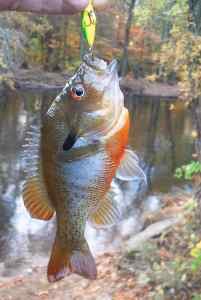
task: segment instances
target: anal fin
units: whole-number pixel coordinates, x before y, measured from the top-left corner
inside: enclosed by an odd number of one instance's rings
[[[23,189],[23,198],[24,204],[26,208],[29,212],[31,216],[31,217],[43,220],[48,220],[52,218],[54,214],[54,210],[49,201],[47,193],[43,187],[43,183],[40,181],[40,177],[35,176],[28,178],[26,182]]]
[[[111,189],[107,194],[105,198],[101,201],[100,200],[100,204],[96,210],[96,211],[91,214],[89,218],[90,223],[95,227],[105,227],[113,225],[120,221],[121,217],[120,211],[116,202],[113,198],[114,198],[114,194]]]

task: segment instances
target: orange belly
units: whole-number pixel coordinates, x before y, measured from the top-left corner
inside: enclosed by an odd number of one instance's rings
[[[129,115],[128,111],[127,110],[124,124],[125,125],[121,127],[119,131],[117,131],[107,144],[106,147],[106,151],[110,158],[112,163],[112,167],[107,178],[107,183],[110,185],[113,178],[116,172],[116,171],[120,164],[122,158],[123,158],[126,146],[127,146],[128,142],[129,126],[130,126]]]

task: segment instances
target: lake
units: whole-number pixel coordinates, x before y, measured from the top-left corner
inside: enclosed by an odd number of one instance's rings
[[[121,189],[124,202],[120,204],[124,213],[124,218],[121,223],[107,230],[101,230],[97,231],[88,226],[86,235],[93,252],[98,253],[105,251],[111,251],[121,243],[121,237],[138,231],[140,226],[138,220],[140,213],[138,208],[144,200],[146,195],[154,195],[170,191],[176,186],[185,186],[186,182],[179,182],[173,176],[175,168],[191,160],[194,146],[193,128],[190,111],[185,108],[184,102],[178,100],[172,101],[165,101],[161,99],[136,97],[127,95],[125,103],[130,112],[131,122],[129,145],[141,157],[141,164],[148,176],[148,192],[137,180],[128,184],[117,182],[116,188]],[[49,103],[56,97],[54,92],[20,91],[4,90],[0,97],[0,276],[7,276],[16,275],[22,272],[28,272],[36,265],[42,265],[46,264],[49,256],[52,242],[54,238],[55,221],[45,222],[31,219],[23,205],[21,194],[21,190],[24,178],[22,159],[22,146],[24,142],[24,137],[27,129],[36,117],[40,116],[41,103]]]

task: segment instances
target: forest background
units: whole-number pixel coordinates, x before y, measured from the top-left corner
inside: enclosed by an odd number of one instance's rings
[[[129,250],[120,257],[118,263],[120,270],[118,280],[122,280],[121,271],[124,277],[128,275],[131,283],[125,290],[121,288],[112,299],[132,299],[133,294],[136,290],[136,299],[201,299],[201,282],[200,278],[201,262],[201,234],[200,205],[201,135],[201,0],[119,0],[107,11],[98,13],[98,25],[94,53],[108,61],[116,57],[119,61],[119,74],[125,87],[131,89],[138,95],[144,91],[148,85],[147,93],[151,96],[153,92],[159,97],[165,93],[164,100],[178,98],[185,103],[186,109],[190,110],[194,127],[195,148],[194,159],[189,165],[177,169],[176,174],[178,178],[184,177],[192,182],[193,190],[190,194],[181,195],[175,194],[164,198],[167,207],[159,213],[166,217],[174,211],[174,215],[182,214],[182,225],[174,226],[174,230],[152,234],[155,238],[145,244],[143,249],[135,250],[131,239]],[[0,86],[14,90],[25,85],[31,87],[37,78],[38,86],[43,86],[41,83],[44,79],[44,87],[48,89],[55,85],[62,86],[65,78],[71,75],[80,64],[83,46],[83,42],[80,30],[80,16],[44,16],[25,13],[3,12],[0,16]],[[147,224],[157,220],[158,216],[149,216],[146,220]],[[106,270],[103,277],[107,280],[110,275]],[[168,109],[172,110],[175,106],[168,103]],[[47,296],[46,290],[41,296]],[[138,84],[138,92],[134,86]]]

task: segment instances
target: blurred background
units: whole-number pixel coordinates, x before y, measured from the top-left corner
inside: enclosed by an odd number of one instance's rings
[[[89,227],[87,233],[89,241],[94,253],[100,253],[114,249],[118,249],[125,239],[134,235],[144,229],[146,221],[143,216],[147,213],[157,212],[167,204],[167,195],[171,195],[172,199],[180,192],[192,195],[197,191],[200,170],[199,157],[200,157],[201,117],[201,6],[200,1],[174,0],[136,0],[124,1],[118,0],[109,11],[98,13],[97,32],[94,53],[100,57],[109,60],[117,58],[119,62],[119,75],[121,79],[121,87],[125,96],[125,104],[130,111],[131,124],[129,146],[140,156],[140,163],[148,178],[147,186],[137,179],[127,184],[116,180],[113,184],[122,192],[124,201],[120,203],[123,213],[122,223],[108,230],[96,231]],[[21,189],[24,178],[22,155],[22,147],[27,129],[40,115],[42,104],[51,102],[64,85],[66,80],[80,64],[83,42],[80,31],[80,16],[39,16],[14,12],[12,13],[1,13],[0,18],[0,275],[4,277],[16,275],[20,272],[28,272],[33,266],[46,264],[54,234],[54,221],[47,224],[30,218],[23,206],[21,195]],[[191,164],[186,175],[186,166]]]

